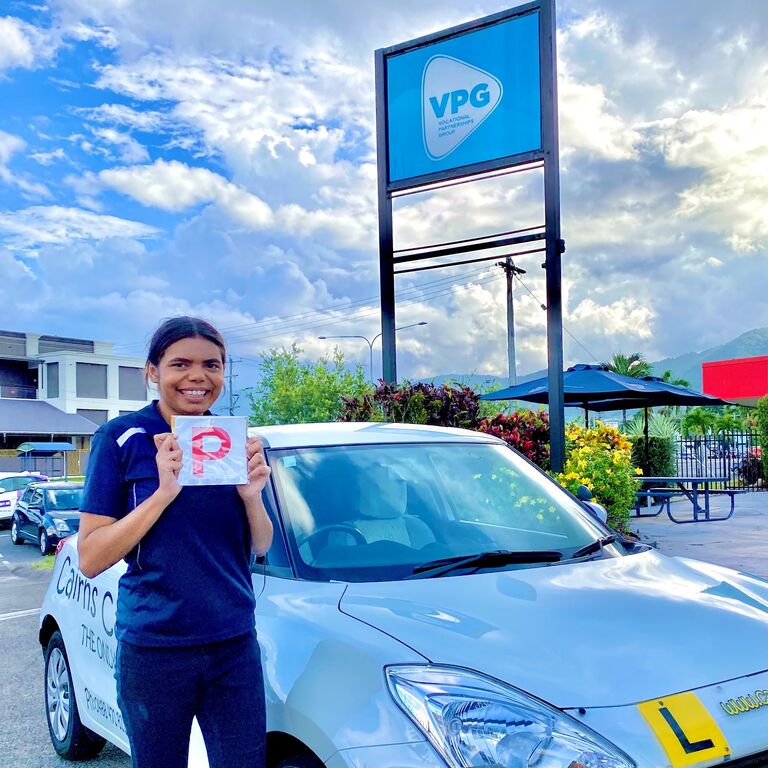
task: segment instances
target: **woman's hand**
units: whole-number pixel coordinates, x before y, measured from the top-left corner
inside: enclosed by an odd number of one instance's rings
[[[236,486],[239,494],[244,501],[261,498],[261,493],[265,486],[271,473],[271,469],[266,464],[262,442],[258,437],[249,438],[246,444],[246,449],[248,473],[248,483]]]
[[[182,490],[177,479],[182,465],[182,451],[177,441],[177,436],[171,433],[162,433],[154,436],[154,440],[157,451],[156,460],[159,478],[159,486],[157,492],[169,505]]]

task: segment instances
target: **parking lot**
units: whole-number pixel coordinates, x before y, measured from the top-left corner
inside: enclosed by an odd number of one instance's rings
[[[36,548],[30,545],[12,546],[8,529],[0,530],[0,645],[3,649],[3,662],[0,666],[0,753],[3,765],[12,768],[49,768],[74,765],[58,757],[51,747],[43,707],[43,659],[37,639],[38,612],[48,581],[49,573],[31,567],[42,559]],[[131,760],[121,751],[109,744],[96,760],[78,763],[83,766],[99,766],[103,768],[128,768]]]
[[[4,650],[3,663],[0,667],[0,711],[3,717],[0,732],[0,754],[4,756],[3,764],[17,768],[48,768],[72,765],[57,756],[50,745],[43,708],[43,661],[37,639],[37,613],[48,582],[49,573],[32,567],[42,559],[34,546],[29,545],[16,547],[11,544],[8,531],[3,529],[0,533],[0,645]],[[666,554],[698,558],[768,578],[768,492],[747,494],[737,497],[735,515],[729,521],[676,525],[663,514],[658,517],[631,521],[631,529]],[[96,760],[80,763],[84,766],[100,766],[104,768],[128,768],[130,761],[119,749],[108,745]],[[675,515],[684,516],[687,501],[673,501]],[[722,513],[721,505],[727,504],[727,499],[716,499],[712,511]]]

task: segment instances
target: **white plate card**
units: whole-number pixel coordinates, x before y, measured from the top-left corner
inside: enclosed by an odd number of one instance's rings
[[[247,459],[246,452],[247,430],[247,421],[245,417],[191,416],[174,416],[172,429],[178,436],[183,455],[182,466],[178,479],[181,486],[205,485],[230,485],[247,483]]]

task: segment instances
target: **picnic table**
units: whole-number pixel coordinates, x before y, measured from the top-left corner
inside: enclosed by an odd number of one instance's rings
[[[660,477],[648,477],[644,476],[640,478],[643,484],[643,489],[637,492],[634,517],[656,517],[666,508],[667,515],[673,523],[681,524],[727,520],[733,515],[735,506],[735,496],[743,491],[739,489],[714,489],[711,485],[728,483],[729,477],[674,476]],[[671,497],[682,494],[686,496],[693,506],[693,519],[677,519],[671,512]],[[710,500],[712,495],[728,494],[730,498],[730,508],[727,515],[711,515]],[[641,512],[642,502],[645,502],[645,510],[652,510],[654,502],[658,502],[658,510]]]

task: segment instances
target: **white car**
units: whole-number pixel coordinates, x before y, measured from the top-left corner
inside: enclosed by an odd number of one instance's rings
[[[23,471],[25,472],[4,472],[0,473],[0,524],[10,523],[18,500],[23,492],[30,483],[37,482],[46,481],[47,477],[35,472]]]
[[[667,557],[648,547],[618,539],[579,502],[498,439],[464,430],[380,424],[334,424],[259,428],[273,472],[265,497],[275,521],[275,541],[264,563],[254,563],[255,623],[261,643],[267,702],[269,768],[407,768],[475,766],[550,768],[650,768],[726,765],[739,768],[768,766],[768,581],[698,561]],[[46,708],[53,745],[70,759],[95,754],[106,739],[128,751],[113,680],[115,603],[122,564],[91,580],[78,571],[75,541],[68,539],[60,550],[41,613],[40,640],[45,652]],[[199,730],[193,732],[189,765],[207,765]]]

